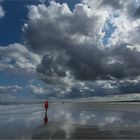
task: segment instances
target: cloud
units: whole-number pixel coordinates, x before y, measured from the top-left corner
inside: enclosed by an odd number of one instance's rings
[[[36,72],[36,68],[39,63],[40,63],[41,59],[42,58],[38,55],[31,52],[23,45],[18,43],[14,43],[7,46],[0,46],[0,73],[1,75],[4,73],[2,80],[8,80],[12,81],[12,83],[20,84],[21,85],[22,83],[22,87],[16,86],[6,86],[0,87],[0,94],[1,101],[16,101],[20,99],[23,100],[21,99],[25,100],[25,97],[32,98],[35,96],[35,92],[34,90],[34,94],[31,89],[28,88],[28,85],[30,85],[29,80],[33,78],[38,78],[38,74]],[[15,93],[19,93],[20,94],[15,94]],[[40,91],[38,88],[38,92]],[[7,94],[2,94],[5,93]]]
[[[92,1],[88,0],[82,0],[82,3],[86,3],[88,6],[93,8],[94,9],[98,10],[100,8],[104,9],[105,11],[109,11],[108,10],[112,12],[112,13],[109,14],[115,13],[124,14],[125,14],[130,17],[132,18],[136,17],[134,18],[138,18],[139,16],[139,2],[132,0],[122,1],[124,0],[96,0]]]
[[[116,9],[120,9],[122,5],[121,6],[122,2],[119,0],[112,0],[114,1],[110,0],[102,0],[101,3],[101,5],[106,6],[110,6]]]
[[[23,88],[17,85],[13,85],[15,86],[0,86],[0,94],[9,93],[16,93]]]
[[[45,94],[47,90],[45,90],[45,88],[38,86],[33,85],[29,85],[28,89],[29,88],[34,94],[40,95],[41,93],[41,95]]]
[[[103,81],[99,80],[95,82],[87,82],[83,83],[81,82],[75,83],[71,86],[61,86],[47,85],[43,87],[42,87],[38,85],[32,85],[28,86],[27,91],[33,95],[40,98],[55,99],[53,98],[62,99],[66,99],[73,98],[71,99],[78,98],[85,98],[89,97],[102,96],[102,97],[108,95],[122,94],[121,90],[120,89],[119,84],[116,83],[118,82],[108,81]]]
[[[67,5],[68,4],[61,4],[53,2],[50,3],[52,4],[48,7],[44,6],[46,5],[30,6],[28,15],[29,19],[28,23],[24,25],[23,29],[25,33],[27,38],[27,42],[29,45],[30,49],[37,52],[38,53],[42,53],[45,51],[56,50],[67,49],[71,50],[78,45],[79,46],[83,44],[83,43],[88,45],[94,42],[99,39],[102,34],[102,32],[99,33],[99,31],[103,25],[104,23],[105,18],[105,14],[103,12],[99,12],[93,13],[92,9],[88,8],[86,5],[78,4],[76,6],[73,12],[71,11]],[[33,33],[37,34],[37,38],[35,41],[35,36],[33,36]],[[37,25],[40,24],[40,27]],[[86,23],[83,21],[87,21]],[[57,35],[61,34],[61,36]]]
[[[36,71],[40,74],[41,79],[48,83],[55,84],[59,83],[62,84],[64,83],[69,84],[75,83],[78,81],[90,81],[103,79],[106,80],[117,80],[136,76],[140,76],[140,68],[139,59],[140,61],[139,40],[138,38],[139,34],[139,19],[135,18],[130,13],[130,5],[133,4],[133,11],[137,10],[135,4],[130,0],[126,3],[121,1],[113,1],[108,0],[104,1],[93,1],[95,2],[84,1],[80,4],[76,4],[72,12],[66,3],[60,4],[52,1],[48,7],[43,4],[37,6],[33,5],[29,7],[28,19],[27,23],[24,24],[23,28],[26,38],[26,43],[28,47],[31,51],[36,53],[42,57],[42,61],[37,67]],[[103,46],[103,38],[105,34],[102,31],[107,21],[108,21],[116,28],[109,39],[108,47]],[[123,13],[118,12],[118,16],[114,16],[114,7]],[[104,8],[106,7],[112,7],[112,9]],[[112,14],[110,14],[110,10],[112,10]],[[94,6],[92,5],[94,2]],[[86,5],[88,4],[92,6]]]
[[[38,66],[37,71],[43,75],[43,77],[50,79],[49,76],[55,81],[58,79],[73,75],[78,79],[94,79],[101,69],[100,64],[104,55],[100,49],[96,46],[102,46],[101,38],[104,36],[101,30],[103,28],[106,17],[103,11],[96,12],[89,8],[85,5],[81,4],[77,4],[75,8],[72,13],[66,4],[59,4],[51,1],[50,7],[46,7],[45,5],[31,6],[28,14],[29,20],[24,26],[23,29],[25,33],[27,40],[27,45],[32,51],[37,53],[43,56],[42,63]],[[98,69],[94,71],[92,68],[96,66]],[[90,61],[92,58],[93,62]]]
[[[0,86],[0,100],[1,102],[6,101],[13,101],[21,94],[19,94],[23,89],[23,87],[16,85],[7,85],[5,86]]]
[[[26,74],[30,73],[31,74],[35,73],[36,66],[40,63],[40,57],[36,54],[32,53],[24,46],[20,44],[16,43],[15,44],[11,44],[8,46],[1,46],[0,49],[0,70],[3,71],[7,71],[14,74],[19,73]]]
[[[110,0],[96,0],[92,1],[88,0],[82,0],[82,3],[84,3],[91,7],[96,9],[100,7],[112,7],[114,10],[119,9],[122,7],[122,3],[124,3],[120,0],[112,0],[114,1]]]
[[[108,0],[100,1],[97,0],[93,1],[83,0],[82,3],[76,4],[72,11],[65,2],[62,4],[52,1],[48,7],[44,4],[34,5],[29,6],[28,20],[24,25],[22,29],[25,35],[26,40],[24,45],[17,43],[6,46],[0,46],[0,71],[4,71],[13,74],[20,74],[28,76],[31,76],[39,74],[39,78],[47,83],[46,86],[35,85],[27,82],[27,87],[25,87],[24,91],[22,89],[23,96],[33,97],[50,98],[50,99],[55,97],[60,98],[79,98],[110,95],[108,96],[119,95],[126,92],[131,93],[140,91],[139,85],[140,81],[137,79],[140,74],[140,46],[139,48],[140,43],[139,39],[140,33],[140,21],[138,17],[139,10],[131,0],[129,0],[125,3],[120,0],[116,0],[112,1]],[[108,44],[104,45],[104,36],[109,32],[110,28],[110,24],[115,28],[108,39]],[[48,85],[49,84],[55,84],[56,87]],[[102,31],[108,27],[107,31]],[[23,93],[25,91],[26,94]]]
[[[1,5],[0,7],[0,20],[3,16],[4,18],[5,12],[2,7]]]

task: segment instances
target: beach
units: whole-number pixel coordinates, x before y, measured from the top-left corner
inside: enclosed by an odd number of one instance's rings
[[[43,103],[33,103],[27,104],[29,103],[15,104],[8,104],[0,105],[0,139],[59,139],[136,139],[140,138],[140,102],[110,102],[106,103],[102,102],[95,103],[91,102],[90,103],[86,102],[50,102],[48,110],[48,122],[45,126],[44,121],[45,111]]]

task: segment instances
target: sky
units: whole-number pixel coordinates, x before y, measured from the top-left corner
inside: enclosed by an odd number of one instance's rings
[[[0,0],[0,101],[26,99],[77,99],[82,98],[87,99],[97,99],[97,97],[102,99],[121,100],[123,97],[123,100],[139,99],[140,87],[140,42],[139,38],[140,34],[140,1],[138,0],[85,0]]]

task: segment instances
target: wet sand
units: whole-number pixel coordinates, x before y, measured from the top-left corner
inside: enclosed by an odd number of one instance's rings
[[[101,130],[97,127],[99,126],[78,126],[76,127],[75,125],[75,129],[73,133],[72,131],[67,138],[67,136],[64,130],[60,130],[57,126],[55,131],[50,130],[46,128],[40,129],[31,137],[34,139],[139,139],[140,137],[140,131],[134,132],[136,131],[128,130],[122,130],[120,129],[119,131],[113,130]]]
[[[70,129],[66,130],[63,130],[61,126],[64,124],[58,120],[56,122],[52,120],[47,124],[49,125],[45,125],[39,128],[32,137],[34,139],[85,139],[139,139],[140,137],[140,125],[135,125],[138,121],[140,117],[140,103],[132,102],[131,103],[127,102],[119,103],[121,102],[117,102],[115,103],[64,103],[60,104],[63,106],[64,105],[66,109],[67,109],[74,112],[90,112],[89,117],[92,113],[94,114],[95,112],[100,116],[101,115],[113,114],[112,115],[114,118],[116,114],[121,114],[123,118],[121,119],[125,119],[129,120],[127,121],[122,120],[122,122],[118,121],[118,123],[122,123],[120,125],[116,125],[115,120],[109,120],[110,122],[104,126],[98,124],[101,121],[99,117],[97,124],[96,124],[93,123],[91,118],[91,123],[88,123],[80,124],[75,121],[72,125]],[[129,125],[130,122],[135,124]],[[100,118],[104,117],[103,115],[102,117]],[[126,115],[127,117],[124,116]]]
[[[140,112],[140,102],[94,102],[86,103],[88,102],[84,103],[86,102],[81,102],[77,103],[65,103],[63,104],[67,104],[67,105],[72,107],[74,109],[83,110],[94,111],[98,110],[96,111],[118,111],[133,112]]]
[[[72,103],[74,102],[60,102],[58,103],[54,102],[49,103],[48,116],[48,122],[46,126],[44,123],[45,110],[42,103],[37,103],[29,104],[25,103],[19,104],[10,103],[2,105],[0,105],[0,139],[140,139],[140,102],[111,102],[105,103],[101,102],[96,103],[78,102]]]

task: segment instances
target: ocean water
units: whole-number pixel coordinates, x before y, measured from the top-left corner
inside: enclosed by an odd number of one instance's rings
[[[80,103],[79,102],[73,103],[72,102],[66,103],[61,103],[51,102],[49,105],[48,114],[47,112],[48,118],[48,122],[45,126],[44,121],[45,111],[43,103],[37,103],[29,104],[25,103],[19,104],[9,104],[0,105],[0,139],[140,139],[140,103],[131,102],[101,103],[90,103],[86,102]]]

